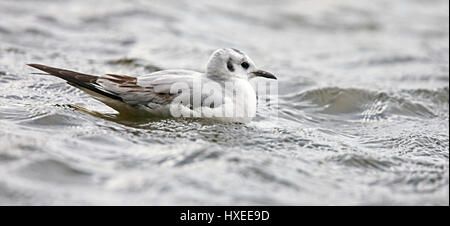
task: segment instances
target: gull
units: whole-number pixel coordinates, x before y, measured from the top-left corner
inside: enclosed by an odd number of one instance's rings
[[[84,91],[121,114],[136,116],[188,117],[211,118],[226,122],[249,122],[256,115],[257,103],[256,93],[249,80],[256,77],[262,77],[270,79],[277,79],[272,73],[258,69],[253,61],[242,51],[232,48],[222,48],[213,52],[209,59],[204,73],[189,70],[175,69],[157,71],[147,75],[136,77],[126,75],[108,74],[98,76],[37,64],[26,64],[30,66],[65,80],[69,84]]]

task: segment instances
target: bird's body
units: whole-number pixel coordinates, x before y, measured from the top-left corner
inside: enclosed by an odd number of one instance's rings
[[[212,54],[205,73],[188,70],[164,70],[155,72],[145,76],[133,77],[125,75],[107,74],[100,76],[95,76],[38,64],[27,64],[33,67],[65,80],[71,85],[81,89],[117,111],[121,114],[147,116],[180,117],[209,117],[228,122],[248,122],[256,115],[256,94],[248,79],[254,76],[260,76],[270,78],[275,78],[272,74],[256,69],[253,62],[242,52],[232,49],[219,49]]]

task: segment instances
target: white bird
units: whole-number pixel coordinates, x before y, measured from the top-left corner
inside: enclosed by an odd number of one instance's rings
[[[121,114],[145,116],[200,117],[209,117],[228,122],[249,122],[256,114],[256,94],[248,79],[256,77],[263,77],[271,79],[277,79],[274,75],[268,72],[258,69],[250,58],[240,50],[228,49],[217,49],[211,56],[207,64],[205,73],[188,70],[163,70],[139,77],[133,77],[125,75],[107,74],[100,76],[95,76],[38,64],[26,64],[33,67],[65,80],[70,84],[86,92],[117,111]]]

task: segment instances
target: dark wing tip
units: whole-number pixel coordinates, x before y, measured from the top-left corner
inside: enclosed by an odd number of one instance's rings
[[[55,71],[67,71],[67,70],[59,68],[52,67],[40,64],[30,63],[29,64],[25,64],[27,65],[43,71],[45,71],[51,74],[52,73],[48,71],[50,70]],[[77,73],[79,72],[74,72]]]
[[[39,69],[47,68],[47,66],[39,64],[29,63],[31,64],[26,64],[26,65]]]
[[[35,68],[48,73],[54,75],[59,76],[56,74],[60,74],[58,72],[61,70],[65,70],[63,69],[55,68],[40,64],[37,64],[32,63],[28,64],[25,64],[31,67]]]
[[[97,76],[85,74],[77,72],[64,69],[51,67],[39,64],[27,64],[27,65],[35,68],[65,80],[70,84],[78,88],[84,88],[105,96],[110,98],[122,101],[122,99],[118,96],[103,90],[102,90],[95,86],[98,77]]]
[[[75,74],[81,74],[81,73],[69,71],[64,69],[58,68],[56,68],[40,64],[37,64],[32,63],[28,64],[25,64],[29,66],[45,72],[52,75],[62,78],[67,80],[67,78],[74,77]],[[67,76],[63,75],[64,71],[73,73],[73,75]]]

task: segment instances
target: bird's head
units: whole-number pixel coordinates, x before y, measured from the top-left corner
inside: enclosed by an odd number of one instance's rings
[[[256,77],[263,77],[271,79],[277,79],[272,73],[258,69],[253,61],[243,52],[236,49],[229,48],[225,48],[216,50],[211,56],[208,62],[207,67],[206,73],[208,77],[214,80],[221,80],[225,81],[234,78],[244,79],[247,80]]]

